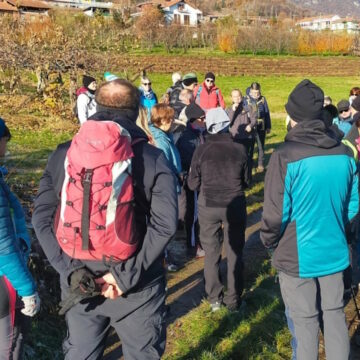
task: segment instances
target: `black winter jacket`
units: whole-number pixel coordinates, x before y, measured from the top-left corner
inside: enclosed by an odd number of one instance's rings
[[[60,201],[60,193],[64,177],[64,162],[70,142],[59,145],[55,152],[50,155],[45,171],[41,179],[32,219],[36,234],[43,249],[50,262],[60,275],[62,282],[68,283],[69,276],[74,270],[85,266],[96,275],[100,276],[109,271],[113,274],[120,288],[124,293],[137,291],[152,285],[163,278],[162,254],[168,242],[175,234],[177,226],[177,203],[176,180],[162,151],[144,141],[140,141],[133,146],[134,157],[132,161],[132,170],[134,185],[136,222],[139,230],[143,237],[143,241],[137,253],[125,262],[114,264],[109,268],[103,262],[75,260],[63,253],[55,236],[53,226],[54,216]],[[119,111],[97,113],[91,117],[97,120],[113,120],[129,131],[132,139],[147,138],[144,132],[136,126],[133,120]]]
[[[192,158],[195,150],[199,145],[204,143],[207,136],[207,132],[205,130],[203,133],[196,129],[192,128],[191,124],[188,123],[186,128],[181,134],[179,138],[176,143],[176,145],[179,151],[181,160],[182,170],[188,172],[190,168]]]
[[[248,159],[246,149],[243,145],[233,141],[230,133],[223,133],[221,134],[209,135],[205,144],[199,146],[195,151],[192,161],[187,184],[191,190],[200,190],[199,199],[199,205],[203,205],[209,207],[226,207],[236,198],[240,196],[244,196],[244,190],[249,184],[248,173]]]

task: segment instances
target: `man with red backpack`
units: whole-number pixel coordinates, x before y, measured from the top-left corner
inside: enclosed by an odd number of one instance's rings
[[[208,72],[205,76],[205,79],[203,83],[195,87],[193,92],[196,103],[205,111],[213,108],[220,107],[225,108],[225,103],[221,92],[219,88],[215,84],[215,76],[212,72]]]
[[[148,144],[146,134],[135,124],[139,109],[140,94],[132,84],[125,80],[118,79],[101,85],[96,94],[98,112],[85,123],[71,142],[60,145],[50,157],[41,181],[33,215],[33,224],[40,243],[51,264],[59,272],[62,292],[62,312],[66,314],[68,334],[63,344],[65,359],[101,359],[105,346],[105,341],[111,326],[115,329],[120,338],[125,359],[160,359],[165,349],[165,276],[162,262],[164,250],[169,241],[175,234],[177,226],[177,206],[176,179],[162,151]]]

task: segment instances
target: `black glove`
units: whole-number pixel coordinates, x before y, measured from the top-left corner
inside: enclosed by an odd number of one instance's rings
[[[92,297],[94,293],[99,294],[101,290],[99,286],[95,281],[95,276],[91,272],[84,268],[76,270],[70,275],[70,288],[72,293],[76,293],[80,295],[88,295],[88,297]]]
[[[101,286],[95,282],[95,276],[89,271],[84,268],[76,270],[70,275],[70,293],[68,297],[60,303],[61,308],[58,315],[63,315],[74,306],[84,299],[90,298],[101,294]]]

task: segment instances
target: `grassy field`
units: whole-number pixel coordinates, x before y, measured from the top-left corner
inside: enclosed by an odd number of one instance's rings
[[[269,260],[262,256],[247,263],[245,297],[247,306],[244,312],[232,314],[225,309],[215,314],[210,313],[209,306],[206,302],[186,315],[181,320],[182,326],[171,325],[169,330],[174,334],[174,341],[171,346],[171,352],[166,355],[166,360],[205,359],[211,360],[254,359],[289,359],[291,352],[289,342],[290,338],[285,322],[282,302],[279,295],[278,285],[274,284],[274,272],[270,265]],[[9,95],[5,102],[0,102],[0,116],[5,119],[12,119],[9,123],[13,136],[9,146],[10,155],[5,159],[5,164],[11,170],[8,179],[12,187],[16,191],[27,206],[29,216],[31,213],[31,203],[49,154],[59,143],[70,139],[76,130],[72,121],[65,121],[60,115],[50,115],[43,109],[31,114],[24,106],[18,114],[12,113],[13,103],[17,96]],[[215,81],[224,94],[226,102],[230,105],[230,93],[233,88],[240,88],[243,92],[252,81],[260,82],[272,113],[273,128],[267,139],[266,154],[267,161],[276,146],[283,141],[285,134],[285,115],[284,107],[289,93],[302,78],[298,77],[234,77],[220,76]],[[42,313],[33,323],[33,329],[27,351],[28,359],[61,359],[61,340],[65,333],[64,322],[55,315],[54,305],[50,299],[56,291],[52,285],[49,290],[46,283],[40,286],[44,307]],[[349,89],[359,84],[360,77],[315,77],[310,79],[322,87],[327,95],[331,96],[335,102],[348,97]],[[263,195],[263,174],[255,174],[253,187],[247,193],[249,214],[261,208]],[[149,74],[155,91],[160,96],[170,85],[172,75]],[[27,81],[20,90],[21,96],[26,96],[34,93],[35,83],[32,76],[26,76]],[[26,122],[35,118],[41,119],[41,125],[33,128]],[[199,74],[199,79],[203,79],[203,74]],[[45,275],[40,273],[39,279]],[[50,273],[50,277],[54,277],[54,273]]]

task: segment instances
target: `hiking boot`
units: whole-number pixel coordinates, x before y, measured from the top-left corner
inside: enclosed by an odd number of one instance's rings
[[[211,308],[212,313],[213,312],[217,312],[216,311],[220,310],[223,305],[221,301],[217,301],[215,302],[210,304]]]
[[[200,247],[198,247],[196,253],[196,257],[197,259],[205,257],[205,251]]]

